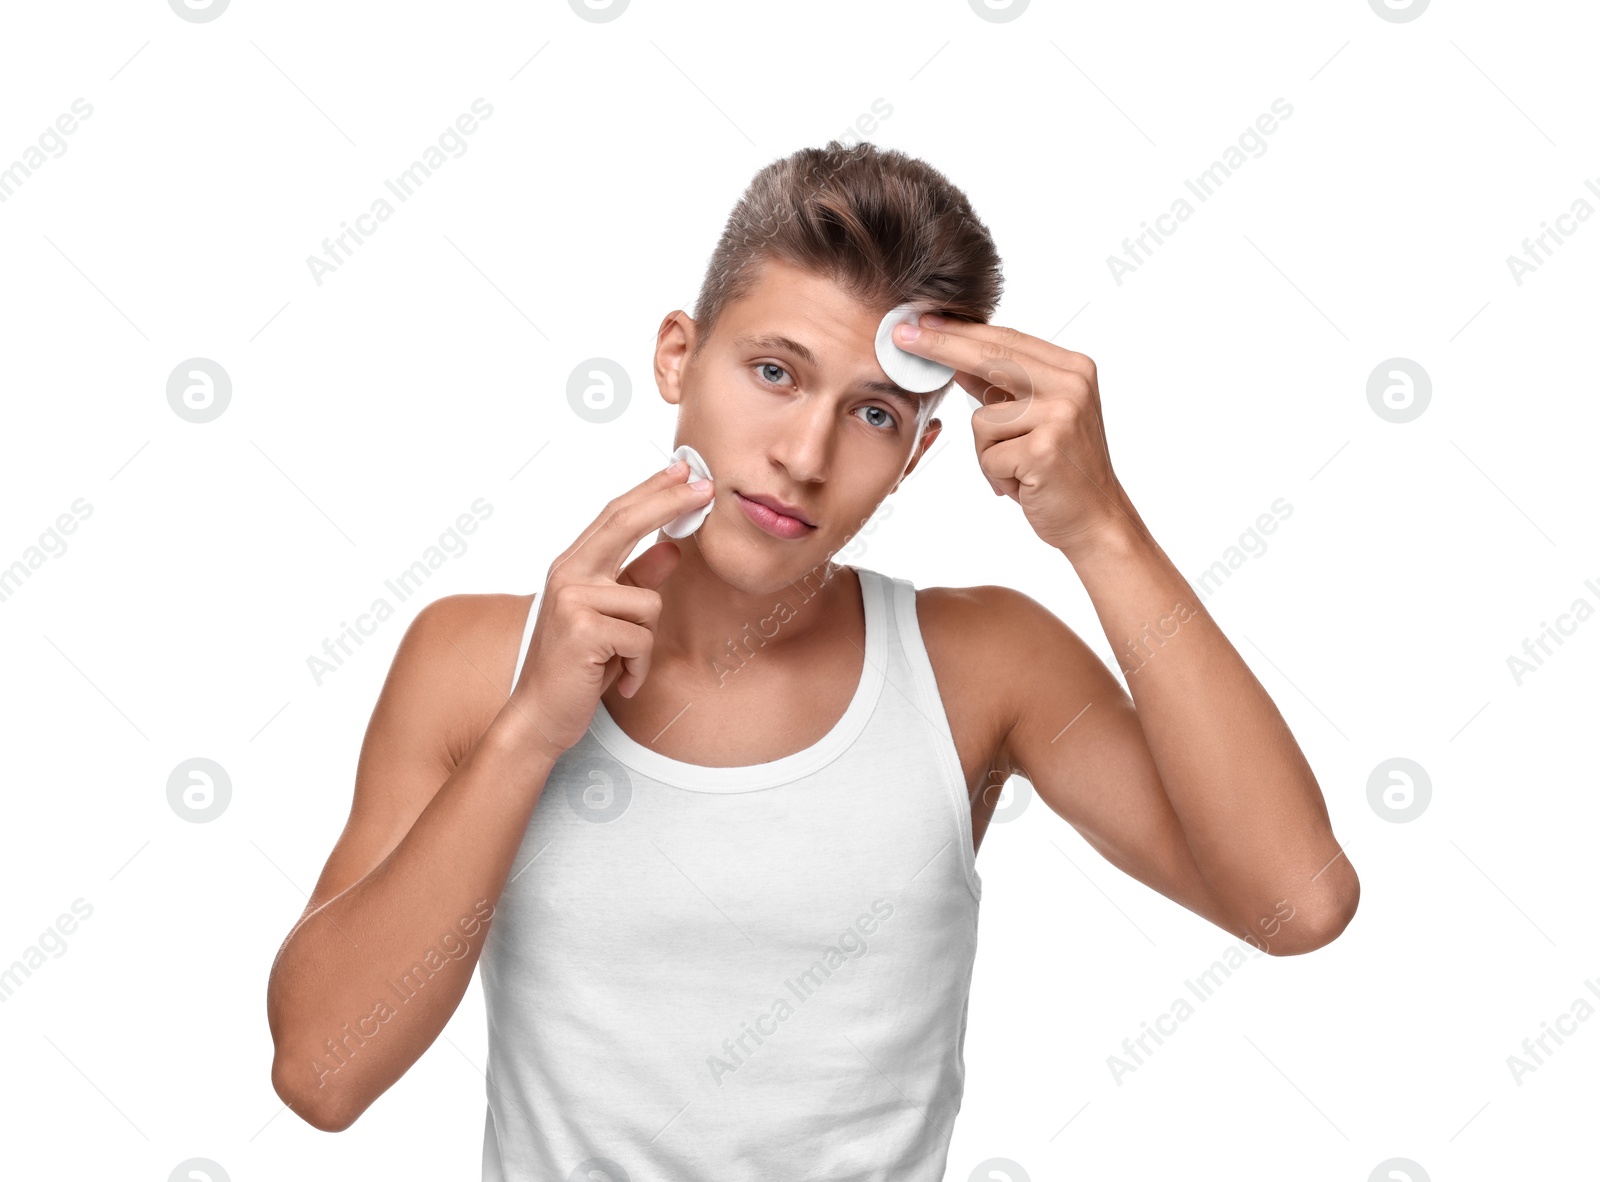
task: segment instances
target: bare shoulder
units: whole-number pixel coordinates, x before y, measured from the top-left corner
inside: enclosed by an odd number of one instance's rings
[[[1006,763],[1005,741],[1046,682],[1053,688],[1102,686],[1109,674],[1103,662],[1066,622],[1037,600],[1023,592],[1003,585],[917,588],[916,605],[925,645],[943,695],[946,686],[960,687],[961,696],[971,702],[985,730],[995,734],[1000,764]]]
[[[1013,724],[1020,706],[1018,656],[1026,652],[1030,613],[1018,600],[1034,601],[1010,588],[994,584],[963,587],[930,586],[916,588],[916,609],[923,641],[953,728],[960,730],[963,716],[983,737],[983,757],[992,756]]]
[[[976,673],[979,665],[1010,671],[1027,662],[1030,651],[1041,641],[1077,635],[1048,608],[1023,592],[1000,584],[963,587],[928,587],[916,589],[916,609],[932,660],[935,645],[953,666]],[[967,670],[968,661],[975,667]]]
[[[517,672],[514,667],[524,626],[535,595],[505,593],[461,593],[442,597],[427,604],[411,623],[395,659],[395,669],[407,668],[415,690],[429,694],[441,723],[446,756],[452,770],[468,752],[506,701]]]
[[[459,594],[442,597],[423,606],[408,626],[393,657],[363,737],[357,766],[349,820],[329,857],[304,914],[311,913],[369,873],[395,849],[504,704],[509,692],[511,669],[530,597],[505,594]]]

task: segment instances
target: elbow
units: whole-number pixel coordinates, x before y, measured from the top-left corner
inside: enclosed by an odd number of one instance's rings
[[[1330,918],[1320,919],[1315,923],[1309,922],[1296,929],[1292,935],[1285,932],[1283,940],[1262,941],[1265,951],[1270,955],[1282,957],[1305,954],[1324,947],[1338,937],[1348,925],[1354,913],[1353,908],[1349,912],[1336,913]]]
[[[1350,924],[1358,908],[1360,893],[1359,879],[1346,862],[1346,868],[1329,898],[1316,904],[1307,904],[1294,914],[1291,921],[1282,925],[1278,939],[1261,942],[1265,951],[1274,956],[1300,955],[1322,948],[1340,936]]]
[[[272,1042],[271,1082],[274,1091],[284,1105],[312,1127],[324,1132],[341,1132],[354,1123],[365,1106],[352,1106],[335,1085],[330,1071],[318,1063],[319,1052],[307,1052],[307,1043],[298,1026],[291,1022],[284,995],[284,980],[276,966],[268,985],[267,1022]]]
[[[308,1092],[297,1084],[294,1078],[295,1074],[282,1055],[274,1058],[271,1076],[274,1091],[285,1105],[305,1122],[320,1131],[334,1133],[343,1131],[352,1125],[359,1114],[333,1102],[337,1098],[333,1095],[321,1096]]]

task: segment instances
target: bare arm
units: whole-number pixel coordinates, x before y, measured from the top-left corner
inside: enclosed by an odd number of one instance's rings
[[[449,596],[425,607],[405,634],[379,698],[361,751],[352,813],[303,916],[281,947],[268,984],[268,1018],[275,1048],[272,1077],[277,1094],[313,1126],[330,1132],[345,1129],[430,1047],[464,995],[486,938],[484,918],[492,915],[536,804],[557,758],[583,738],[602,695],[614,681],[628,696],[647,678],[662,601],[657,589],[681,558],[673,541],[659,541],[628,563],[628,555],[643,537],[715,496],[709,479],[701,489],[685,481],[688,466],[675,463],[617,496],[552,565],[534,607],[515,596]],[[509,668],[507,634],[519,634],[529,611],[538,611],[522,669]]]
[[[995,492],[1015,499],[1037,536],[1069,559],[1125,669],[1130,691],[1124,693],[1073,631],[1027,596],[1011,596],[1011,642],[1022,666],[1004,750],[1011,766],[1027,775],[1042,798],[1119,866],[1228,929],[1274,935],[1269,951],[1288,955],[1318,948],[1340,935],[1358,907],[1359,882],[1332,831],[1328,810],[1312,770],[1273,701],[1145,526],[1113,470],[1104,428],[1098,368],[1091,357],[1010,327],[923,314],[919,325],[899,324],[893,334],[900,347],[956,369],[956,381],[980,404],[971,419],[980,468]]]
[[[1359,881],[1334,834],[1321,789],[1294,736],[1265,689],[1150,534],[1129,527],[1124,533],[1107,532],[1104,547],[1075,554],[1075,567],[1124,666],[1145,749],[1133,755],[1136,767],[1153,768],[1211,897],[1233,921],[1233,930],[1259,931],[1292,910],[1293,918],[1266,948],[1276,954],[1298,954],[1322,946],[1342,933],[1358,906]]]
[[[1078,635],[1040,604],[1010,589],[983,588],[994,616],[1005,618],[1010,650],[1025,653],[1031,675],[1017,695],[1015,721],[1004,742],[1004,763],[1029,778],[1039,796],[1116,866],[1211,921],[1277,956],[1308,952],[1336,938],[1355,912],[1360,883],[1334,836],[1319,787],[1291,733],[1270,698],[1177,571],[1153,543],[1130,542],[1125,550],[1080,560],[1077,568],[1110,641],[1120,654],[1132,699]]]
[[[345,1129],[422,1055],[447,1023],[468,987],[511,863],[557,754],[505,695],[512,676],[495,659],[507,629],[523,621],[521,596],[487,608],[481,596],[450,596],[424,607],[405,634],[374,710],[361,750],[351,814],[302,916],[279,950],[268,984],[268,1020],[275,1048],[271,1079],[278,1095],[308,1123],[326,1132]]]

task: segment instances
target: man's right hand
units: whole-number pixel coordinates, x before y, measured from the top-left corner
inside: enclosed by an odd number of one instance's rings
[[[537,617],[527,653],[509,701],[553,746],[563,751],[577,744],[587,730],[601,697],[621,672],[620,692],[630,698],[647,677],[662,600],[657,589],[677,567],[681,554],[670,539],[649,547],[624,569],[622,563],[641,539],[681,515],[702,506],[714,495],[714,488],[696,489],[685,481],[686,468],[680,461],[613,499],[579,538],[553,561],[536,605]]]

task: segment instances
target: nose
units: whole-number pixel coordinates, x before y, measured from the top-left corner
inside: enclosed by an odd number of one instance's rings
[[[802,398],[790,405],[781,422],[779,437],[770,450],[773,458],[784,467],[793,480],[804,483],[821,481],[827,476],[834,439],[836,409],[830,400],[822,398]]]

